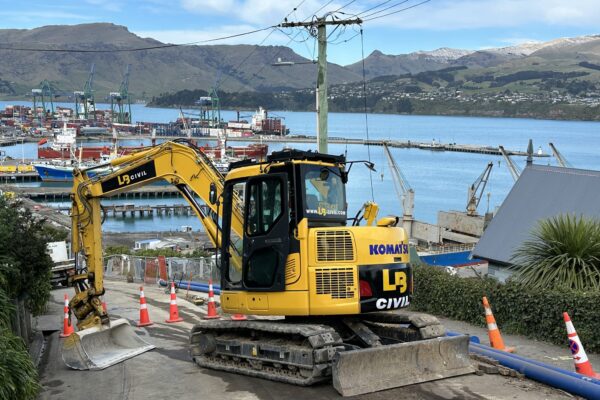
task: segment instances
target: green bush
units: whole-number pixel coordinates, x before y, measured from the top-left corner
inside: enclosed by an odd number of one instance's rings
[[[65,234],[46,227],[44,221],[36,219],[17,202],[9,201],[0,196],[0,359],[0,399],[9,399],[24,400],[35,399],[39,388],[37,370],[30,358],[24,340],[11,333],[11,321],[14,314],[13,299],[25,297],[30,311],[36,315],[42,312],[50,295],[50,273],[52,266],[52,261],[46,250],[47,242]]]
[[[18,202],[8,201],[0,197],[0,255],[0,259],[6,268],[5,275],[7,282],[4,289],[9,297],[13,299],[26,295],[28,299],[28,306],[31,312],[37,315],[42,313],[50,296],[51,285],[50,280],[53,262],[47,252],[46,246],[49,239],[55,238],[47,236],[50,231],[44,227],[45,221],[33,217],[30,212],[22,207]]]
[[[5,274],[9,270],[9,266],[0,259],[0,355],[0,399],[13,399],[24,400],[35,399],[39,388],[37,370],[33,364],[25,345],[22,339],[14,335],[9,329],[14,310],[12,303],[5,290],[6,284]]]
[[[489,278],[461,278],[450,275],[439,268],[420,265],[414,267],[414,278],[415,288],[411,308],[436,315],[467,322],[485,328],[485,320],[481,297],[487,296],[492,308],[496,320],[502,332],[523,335],[527,337],[563,345],[567,343],[566,330],[562,313],[568,312],[586,349],[591,352],[600,352],[600,306],[600,291],[552,290],[533,288],[511,280],[504,284]]]

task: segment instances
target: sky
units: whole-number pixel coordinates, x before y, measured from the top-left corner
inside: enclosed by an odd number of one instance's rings
[[[431,0],[419,5],[423,0],[166,0],[130,0],[26,1],[0,0],[0,28],[30,29],[46,25],[77,24],[97,22],[109,22],[125,26],[132,32],[142,37],[150,37],[166,43],[185,43],[205,41],[271,27],[284,21],[306,21],[329,14],[329,18],[356,19],[357,15],[363,19],[361,26],[355,24],[340,28],[328,27],[328,61],[343,65],[355,63],[375,50],[388,54],[399,54],[445,47],[474,50],[585,35],[600,34],[600,0]],[[270,28],[253,34],[209,42],[215,44],[241,44],[284,45],[292,48],[303,57],[314,59],[317,55],[316,42],[306,28]]]

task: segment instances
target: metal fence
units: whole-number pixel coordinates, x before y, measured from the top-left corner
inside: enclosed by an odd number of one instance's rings
[[[142,282],[146,284],[156,284],[161,280],[166,281],[170,280],[181,281],[207,282],[211,276],[214,282],[219,282],[220,278],[219,270],[216,266],[215,261],[211,257],[201,258],[190,258],[168,257],[159,256],[157,257],[146,257],[126,255],[115,255],[105,258],[105,276],[113,278],[132,279],[136,282]]]

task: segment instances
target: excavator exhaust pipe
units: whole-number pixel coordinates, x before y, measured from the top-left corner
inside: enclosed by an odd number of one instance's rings
[[[468,350],[469,336],[456,336],[454,337],[441,337],[432,339],[339,352],[334,356],[332,374],[334,388],[343,396],[351,396],[440,379],[476,372],[471,363]]]
[[[155,348],[155,346],[141,339],[135,332],[127,320],[122,318],[110,322],[109,326],[92,327],[72,334],[66,338],[63,344],[62,357],[66,365],[73,369],[82,370],[100,370],[121,362]]]

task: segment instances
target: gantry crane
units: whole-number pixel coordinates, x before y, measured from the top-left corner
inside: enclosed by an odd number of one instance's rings
[[[39,118],[37,111],[38,102],[40,102],[43,109],[41,119],[44,119],[47,113],[50,112],[53,116],[54,110],[53,99],[55,95],[54,90],[51,84],[48,80],[45,80],[40,83],[40,87],[36,88],[31,91],[33,99],[33,114],[34,118]],[[46,108],[48,104],[51,108]]]
[[[553,143],[549,143],[549,145],[554,155],[558,162],[561,167],[567,167],[571,168],[572,166],[563,156],[554,145]]]
[[[119,88],[119,92],[110,92],[109,94],[111,106],[111,114],[112,122],[128,124],[132,121],[130,97],[128,91],[131,64],[128,64],[125,70],[124,76]]]
[[[94,120],[96,119],[95,110],[95,104],[93,90],[93,81],[95,70],[95,64],[92,64],[88,78],[84,86],[83,91],[74,91],[75,107],[75,114],[77,119],[81,118],[80,117],[80,110],[83,105],[83,116],[85,120],[89,119],[90,111],[93,115]]]
[[[389,167],[391,172],[395,190],[402,203],[403,211],[403,227],[406,231],[409,237],[411,237],[411,233],[412,222],[414,219],[414,192],[392,155],[386,142],[383,142],[383,146],[388,162]]]
[[[468,216],[477,216],[477,209],[491,173],[493,162],[489,162],[485,169],[482,173],[469,188],[468,193],[468,199],[466,209]]]

